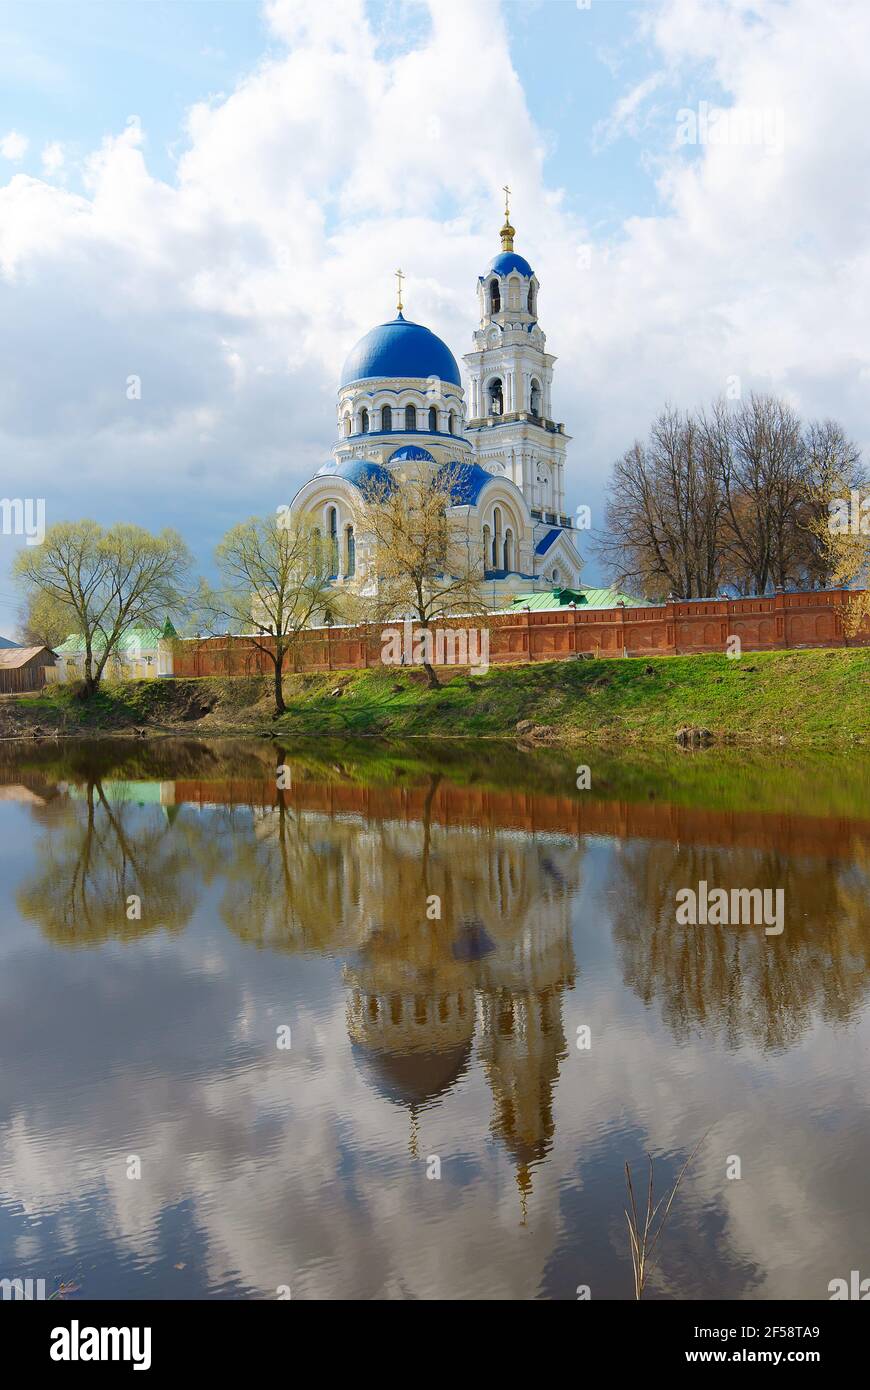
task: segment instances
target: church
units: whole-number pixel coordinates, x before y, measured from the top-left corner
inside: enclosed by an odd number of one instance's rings
[[[377,581],[373,541],[360,529],[361,501],[372,482],[399,487],[405,470],[449,468],[454,504],[448,511],[480,547],[476,558],[483,575],[483,596],[488,608],[497,609],[532,590],[579,587],[582,562],[565,499],[565,466],[569,434],[552,417],[553,358],[538,320],[539,281],[528,261],[515,250],[507,200],[500,250],[477,283],[479,325],[473,335],[474,350],[465,355],[467,396],[458,364],[448,346],[430,330],[403,317],[400,271],[397,317],[370,330],[349,353],[341,373],[337,404],[338,437],[332,460],[298,491],[290,506],[290,517],[313,527],[320,534],[336,588],[371,594]]]

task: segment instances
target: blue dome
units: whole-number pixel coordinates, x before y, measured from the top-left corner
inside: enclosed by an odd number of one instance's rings
[[[337,465],[333,460],[318,470],[317,476],[335,476],[345,479],[363,492],[370,483],[385,484],[390,492],[395,485],[394,480],[388,469],[377,463],[357,458],[350,458]]]
[[[387,462],[410,461],[434,463],[435,461],[432,455],[426,450],[420,447],[412,445],[405,445],[394,451]]]
[[[396,319],[373,328],[354,347],[345,362],[339,383],[342,387],[356,381],[377,378],[436,378],[460,386],[460,373],[456,362],[447,345],[426,327],[406,321],[400,312]]]
[[[454,462],[444,466],[450,477],[450,488],[453,505],[475,505],[483,488],[494,479],[494,475],[475,462],[471,464]]]
[[[534,273],[529,263],[521,256],[513,252],[502,252],[493,259],[489,270],[500,276],[505,276],[516,270],[525,278],[531,278]]]

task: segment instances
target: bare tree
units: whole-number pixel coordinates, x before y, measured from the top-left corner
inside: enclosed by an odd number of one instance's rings
[[[770,395],[755,395],[736,408],[719,399],[708,412],[683,415],[668,407],[654,421],[646,443],[637,442],[614,465],[607,493],[605,534],[593,543],[615,580],[638,587],[647,597],[660,599],[669,593],[690,599],[715,594],[723,584],[733,585],[740,593],[763,593],[773,585],[852,583],[862,574],[861,541],[828,531],[829,509],[867,481],[859,451],[835,421],[811,422],[805,429],[789,404]]]
[[[199,603],[204,625],[211,631],[247,632],[254,647],[265,654],[273,665],[275,712],[276,717],[286,710],[281,681],[285,659],[320,612],[330,605],[331,581],[322,562],[315,533],[309,527],[291,522],[284,511],[275,515],[251,519],[232,528],[217,547],[216,558],[222,584],[217,590],[202,586]]]
[[[620,583],[633,583],[648,597],[661,598],[670,592],[686,597],[700,597],[716,591],[719,566],[719,529],[723,506],[718,480],[717,456],[708,429],[694,417],[666,408],[653,424],[647,445],[638,442],[614,465],[606,505],[607,534],[595,546]]]
[[[411,470],[400,481],[374,479],[364,488],[361,530],[372,539],[377,580],[376,591],[365,598],[365,609],[374,621],[387,621],[409,616],[423,629],[428,631],[434,619],[459,614],[484,614],[482,590],[484,571],[478,540],[473,536],[467,511],[462,507],[461,472],[456,466],[445,466],[435,471]],[[437,688],[440,684],[430,660],[422,661],[431,687]]]
[[[775,396],[754,394],[727,418],[727,450],[720,455],[720,475],[724,498],[723,552],[727,578],[743,593],[763,594],[771,582],[785,586],[794,557],[792,552],[797,512],[802,499],[802,447],[800,421],[789,405]]]

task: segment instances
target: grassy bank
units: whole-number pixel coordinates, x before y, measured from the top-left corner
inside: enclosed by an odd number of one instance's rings
[[[286,677],[287,714],[273,721],[268,680],[212,678],[106,684],[90,702],[79,699],[66,687],[51,687],[32,697],[5,697],[0,704],[0,732],[7,737],[40,728],[43,733],[121,732],[140,727],[150,732],[215,734],[267,732],[282,736],[336,736],[514,737],[522,720],[551,731],[550,736],[569,743],[640,743],[670,740],[683,725],[708,728],[716,738],[757,744],[780,740],[799,745],[838,746],[870,740],[870,650],[830,650],[754,653],[733,662],[720,655],[555,662],[498,668],[478,677],[459,672],[445,678],[441,690],[428,690],[423,673],[395,668]]]

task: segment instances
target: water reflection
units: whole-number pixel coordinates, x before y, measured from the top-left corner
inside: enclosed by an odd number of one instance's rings
[[[853,1057],[867,1031],[870,797],[837,772],[806,811],[781,811],[775,786],[741,811],[723,767],[698,791],[699,763],[666,799],[668,778],[603,765],[595,796],[574,793],[571,769],[551,753],[530,763],[500,749],[501,766],[465,757],[461,767],[414,753],[336,750],[313,759],[290,749],[187,745],[30,751],[26,766],[7,758],[1,814],[28,828],[6,873],[22,920],[40,933],[0,943],[4,1013],[0,1079],[0,1234],[18,1262],[91,1252],[86,1292],[118,1287],[125,1296],[266,1292],[292,1277],[302,1296],[566,1296],[585,1281],[602,1297],[631,1294],[621,1223],[622,1163],[650,1144],[668,1169],[711,1122],[728,1121],[686,1189],[659,1291],[732,1297],[767,1284],[770,1295],[824,1297],[823,1268],[848,1255],[848,1230],[868,1231],[853,1197],[869,1130],[851,1094]],[[722,886],[783,886],[787,926],[781,939],[748,928],[679,928],[673,910],[676,888],[703,880]],[[799,1261],[757,1246],[763,1211],[783,1197],[782,1163],[803,1152],[830,1211]],[[756,1086],[782,1103],[782,1083],[792,1074],[826,1124],[853,1136],[850,1155],[821,1154],[793,1108],[770,1129],[745,1098],[747,1060]],[[768,1180],[746,1184],[752,1219],[722,1178],[721,1153],[756,1151]],[[142,1149],[150,1181],[134,1193],[106,1156]],[[50,1002],[69,1045],[59,1060],[39,1034]],[[418,1177],[431,1153],[444,1159],[444,1185]],[[591,1024],[595,1045],[585,1056],[572,1046],[578,1024]],[[275,1027],[292,1023],[292,1054],[276,1053]],[[290,764],[292,786],[279,792],[274,769]],[[126,915],[131,894],[142,900],[141,921]]]
[[[853,1020],[865,1000],[870,976],[870,873],[866,842],[856,836],[842,844],[837,860],[823,855],[796,859],[765,850],[731,849],[634,842],[616,859],[613,889],[613,928],[625,980],[646,1004],[656,1003],[676,1038],[683,1040],[695,1029],[735,1047],[748,1040],[767,1050],[796,1044],[818,1018],[835,1025]],[[729,890],[746,886],[784,890],[784,934],[775,937],[741,926],[681,926],[675,921],[674,905],[677,889],[703,881]]]

